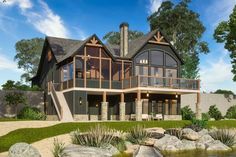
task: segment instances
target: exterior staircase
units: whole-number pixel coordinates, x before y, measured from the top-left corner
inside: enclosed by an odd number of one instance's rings
[[[64,92],[56,91],[54,86],[52,82],[49,82],[49,86],[50,90],[49,94],[51,95],[54,105],[60,121],[69,122],[75,121],[74,120],[72,114],[66,101],[63,93]]]

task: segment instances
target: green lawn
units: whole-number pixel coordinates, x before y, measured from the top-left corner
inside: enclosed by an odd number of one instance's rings
[[[167,128],[182,127],[191,123],[190,121],[154,121],[138,122],[132,121],[134,122],[83,122],[67,123],[63,123],[48,127],[40,128],[31,128],[19,129],[11,132],[6,135],[0,137],[0,152],[3,152],[8,150],[11,145],[16,143],[19,142],[24,142],[31,143],[50,137],[62,134],[68,133],[78,128],[82,131],[86,131],[89,127],[94,126],[94,125],[99,123],[107,126],[114,129],[126,131],[135,125],[140,124],[145,126],[146,127],[161,127],[166,129]],[[212,121],[208,122],[208,127],[215,127],[219,128],[228,127],[232,127],[236,128],[236,121],[232,120],[228,120],[226,121]]]

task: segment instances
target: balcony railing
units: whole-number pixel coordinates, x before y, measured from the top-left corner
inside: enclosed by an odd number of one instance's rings
[[[125,89],[137,87],[144,87],[161,88],[165,88],[180,89],[195,90],[199,90],[199,80],[190,79],[180,78],[174,78],[162,77],[148,76],[144,76],[140,75],[138,76],[134,76],[123,80],[123,89]]]
[[[78,78],[75,80],[75,84],[73,87],[73,80],[69,80],[61,83],[61,90],[62,90],[74,87],[91,88],[113,89],[126,89],[138,87],[164,88],[177,89],[195,90],[199,90],[199,80],[180,78],[171,78],[165,77],[145,76],[140,75],[136,76],[133,76],[129,78],[125,79],[121,81],[111,81],[111,84],[109,80],[101,80],[101,83],[99,79],[87,79],[85,84],[84,79]]]

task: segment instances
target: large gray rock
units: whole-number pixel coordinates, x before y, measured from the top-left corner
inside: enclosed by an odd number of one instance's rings
[[[17,143],[13,145],[12,145],[9,150],[8,155],[8,157],[41,157],[41,156],[38,150],[32,146],[26,143]]]
[[[209,133],[207,129],[202,129],[202,130],[198,132],[198,133],[200,137],[205,135],[209,135],[207,134]]]
[[[188,140],[190,140],[195,141],[199,139],[200,137],[198,134],[198,133],[193,130],[189,128],[184,128],[182,131],[183,134],[182,137]]]
[[[214,141],[214,140],[211,136],[207,134],[208,135],[204,135],[199,138],[196,142],[199,143],[203,143],[204,144]]]
[[[210,151],[230,151],[231,149],[231,148],[225,145],[221,142],[218,140],[217,140],[210,142],[206,143],[206,145],[207,149],[205,150]]]
[[[192,150],[196,149],[196,143],[194,141],[186,140],[185,139],[181,141],[183,142],[177,145],[176,144],[176,148],[178,148],[180,150]]]
[[[74,157],[112,157],[114,155],[119,153],[119,152],[115,147],[111,146],[110,146],[106,148],[89,147],[85,146],[71,145],[70,145],[65,148],[64,153],[68,154],[67,155],[67,156]]]
[[[155,128],[146,128],[145,130],[150,133],[157,133],[164,134],[165,130],[163,128],[157,127],[153,127]]]
[[[138,150],[135,152],[133,156],[136,157],[146,157],[144,156],[149,157],[163,157],[159,151],[158,151],[153,147],[144,146],[140,146]]]
[[[182,141],[177,138],[177,137],[166,134],[164,134],[166,135],[162,138],[155,141],[154,146],[156,148],[162,151],[177,151],[179,150],[178,146],[182,144]]]

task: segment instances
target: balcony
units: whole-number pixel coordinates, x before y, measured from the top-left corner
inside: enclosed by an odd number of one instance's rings
[[[191,90],[199,90],[200,86],[199,84],[200,80],[191,79],[179,78],[170,78],[164,77],[146,76],[142,76],[138,75],[140,76],[134,76],[127,79],[122,80],[123,88],[124,89],[134,88],[137,87],[162,88],[178,89]]]
[[[154,88],[164,89],[162,88],[169,89],[190,90],[196,90],[196,91],[200,89],[200,80],[189,79],[181,78],[171,78],[163,77],[147,76],[143,76],[139,75],[137,76],[133,76],[129,78],[125,79],[121,81],[114,81],[99,79],[88,79],[76,78],[76,80],[75,81],[71,80],[65,81],[61,83],[60,84],[60,90],[63,90],[75,87],[82,88],[91,88],[106,89],[110,89],[123,90],[141,87],[144,88]]]

